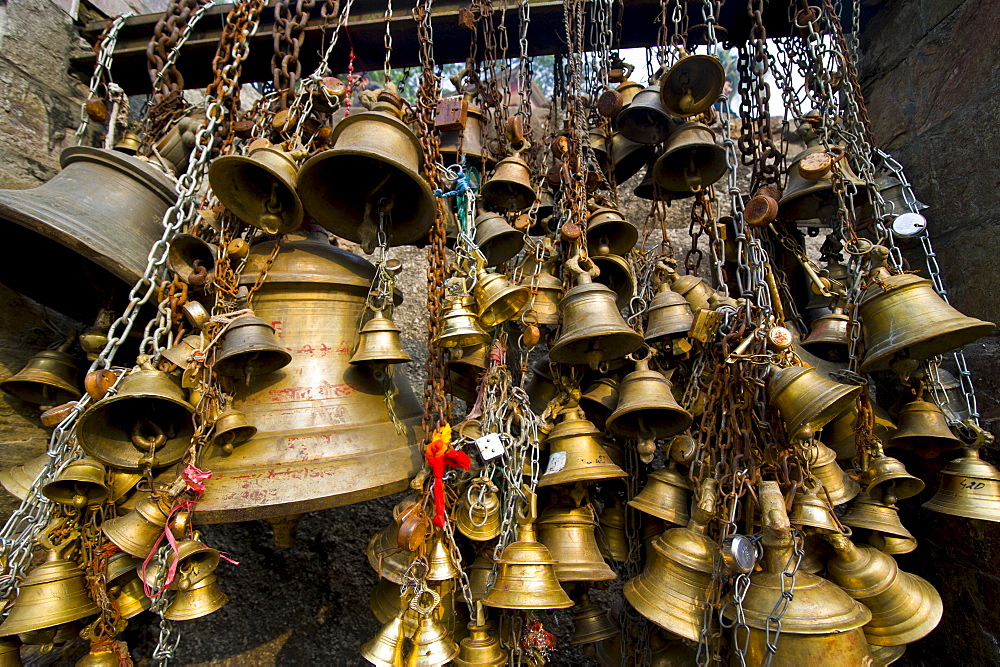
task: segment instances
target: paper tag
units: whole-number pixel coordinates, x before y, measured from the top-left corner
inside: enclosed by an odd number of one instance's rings
[[[544,474],[547,475],[557,473],[561,471],[565,467],[567,458],[567,452],[554,452],[549,457],[547,468]]]
[[[495,433],[490,433],[475,440],[475,443],[479,449],[482,458],[486,461],[493,459],[501,455],[506,451],[499,435]]]

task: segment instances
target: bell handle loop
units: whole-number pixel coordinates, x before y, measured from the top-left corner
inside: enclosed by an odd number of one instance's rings
[[[162,447],[167,442],[167,436],[163,429],[157,424],[147,417],[143,416],[136,420],[130,433],[130,438],[134,446],[138,449],[148,452]],[[151,431],[152,435],[148,435]]]
[[[422,616],[430,616],[439,605],[441,597],[437,592],[422,586],[411,599],[409,605],[410,609],[416,612]],[[429,596],[431,600],[426,604],[421,601],[424,596]]]

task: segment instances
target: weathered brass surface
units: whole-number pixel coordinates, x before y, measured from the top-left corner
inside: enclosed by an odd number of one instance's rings
[[[917,451],[918,455],[924,458],[934,458],[944,451],[963,447],[963,441],[954,435],[941,408],[932,402],[917,400],[904,405],[899,414],[899,427],[888,442],[888,446]]]
[[[570,643],[574,645],[588,644],[604,640],[619,634],[619,630],[610,619],[606,610],[592,602],[587,594],[584,593],[574,611],[574,631]]]
[[[874,500],[865,493],[859,493],[840,519],[842,524],[854,528],[860,528],[872,530],[889,536],[913,540],[913,536],[902,524],[898,516],[898,510],[894,505],[890,505]]]
[[[908,473],[904,465],[896,458],[885,456],[876,456],[870,461],[866,474],[867,485],[865,491],[870,497],[878,497],[888,502],[892,499],[905,499],[918,495],[924,488],[924,481]]]
[[[555,570],[559,581],[604,581],[616,579],[616,574],[605,562],[598,547],[595,531],[597,524],[592,507],[588,504],[580,507],[555,505],[547,508],[541,513],[537,521],[539,541],[546,546],[556,561]]]
[[[69,505],[79,510],[103,503],[108,497],[110,492],[105,483],[106,471],[103,465],[98,462],[88,458],[83,458],[71,462],[51,481],[42,486],[42,494],[51,501],[64,505]]]
[[[44,350],[32,356],[23,369],[0,384],[0,390],[27,403],[49,406],[59,405],[79,398],[81,394],[78,383],[80,369],[74,358],[65,352],[57,350]]]
[[[636,282],[635,275],[628,261],[618,255],[608,254],[593,254],[589,258],[601,273],[593,279],[594,283],[604,285],[614,293],[616,306],[620,311],[627,306],[635,292]]]
[[[653,178],[661,187],[669,191],[695,191],[699,188],[706,188],[719,180],[726,173],[727,167],[725,150],[715,142],[715,132],[702,123],[689,121],[675,128],[666,142],[663,154],[655,162],[653,170]]]
[[[889,555],[901,555],[913,552],[919,544],[915,538],[905,538],[888,535],[874,531],[869,535],[868,544]]]
[[[613,504],[606,506],[599,517],[598,546],[603,557],[622,563],[628,561],[629,551],[629,546],[625,528],[625,509],[621,502],[616,498]]]
[[[823,430],[823,441],[835,451],[838,460],[853,459],[856,454],[856,434],[854,429],[858,415],[856,407],[846,411],[825,426]],[[873,434],[880,442],[889,443],[897,429],[896,425],[885,410],[876,404],[872,403],[874,418]]]
[[[819,219],[824,221],[829,219],[837,213],[838,199],[833,189],[833,184],[830,171],[817,179],[807,179],[800,173],[799,166],[803,159],[814,154],[825,152],[825,147],[817,144],[807,148],[794,157],[788,166],[788,180],[779,203],[778,220],[802,221]],[[858,192],[854,201],[855,206],[862,205],[867,191],[863,181],[856,176],[846,159],[841,159],[838,164],[843,180],[854,184]]]
[[[505,275],[498,273],[488,273],[480,270],[473,292],[473,296],[477,305],[479,319],[485,327],[492,327],[513,318],[528,302],[531,296],[530,291],[527,287],[512,284]]]
[[[303,205],[296,190],[298,183],[298,168],[295,158],[292,154],[271,146],[261,146],[252,149],[247,155],[224,155],[212,161],[208,176],[213,191],[226,208],[244,223],[263,230],[270,234],[282,234],[296,230],[302,223],[304,215]]]
[[[634,439],[667,438],[686,430],[692,423],[692,416],[676,402],[671,391],[671,384],[660,372],[650,369],[648,357],[637,360],[634,371],[625,376],[619,388],[619,401],[614,413],[608,418],[607,426],[610,431],[620,437]]]
[[[807,527],[816,528],[827,531],[839,532],[839,528],[832,515],[832,508],[821,493],[820,487],[800,487],[795,495],[789,516],[790,523],[797,528]]]
[[[634,224],[623,216],[618,209],[603,207],[599,207],[592,211],[588,219],[586,227],[587,243],[593,254],[611,254],[621,256],[625,255],[634,248],[638,240],[638,230]]]
[[[219,252],[217,247],[192,234],[177,234],[170,239],[166,265],[168,269],[177,275],[180,280],[195,287],[200,288],[209,283],[215,278],[215,262]]]
[[[605,135],[599,130],[591,130],[589,137],[595,156],[602,170],[607,175],[613,170],[616,183],[623,183],[645,166],[654,152],[654,146],[630,140],[619,132],[611,133],[610,142],[606,141]]]
[[[555,269],[552,262],[544,262],[540,268],[536,278],[525,270],[519,285],[531,289],[532,280],[536,279],[537,292],[533,300],[525,304],[518,316],[522,317],[529,308],[533,311],[536,323],[540,325],[548,325],[553,326],[559,324],[559,305],[563,297],[563,283],[561,279],[552,274]]]
[[[102,527],[105,536],[125,552],[139,558],[146,558],[156,542],[163,534],[163,530],[167,523],[170,509],[168,498],[157,501],[147,496],[139,501],[134,509],[127,514],[106,521]]]
[[[449,300],[444,311],[441,316],[440,330],[438,335],[433,341],[436,346],[449,348],[458,347],[466,348],[480,345],[489,340],[490,336],[480,324],[478,317],[469,307],[474,303],[472,297],[462,297]]]
[[[501,667],[508,663],[508,655],[501,645],[498,638],[490,634],[488,625],[473,622],[468,625],[469,636],[460,641],[460,650],[458,656],[452,660],[452,664],[458,667]]]
[[[548,486],[626,477],[627,473],[611,460],[600,439],[601,434],[591,421],[586,419],[580,408],[571,408],[563,411],[559,421],[546,438],[545,444],[548,448],[549,454],[548,464],[544,473],[539,479],[538,487]]]
[[[482,184],[480,194],[486,207],[492,210],[515,211],[521,211],[530,207],[535,200],[536,196],[535,191],[531,184],[531,169],[525,160],[518,154],[514,154],[503,159],[498,163],[492,176]]]
[[[688,508],[689,502],[688,495],[690,488],[690,484],[685,477],[672,468],[666,468],[654,471],[648,476],[646,484],[643,488],[628,504],[638,510],[673,524],[683,526],[687,525],[690,519]]]
[[[228,409],[217,418],[214,425],[210,441],[212,445],[220,448],[223,454],[231,453],[234,447],[252,438],[257,432],[257,428],[249,423],[244,412],[234,409]]]
[[[175,621],[185,621],[197,619],[217,611],[228,602],[228,598],[219,588],[217,584],[217,578],[214,574],[210,574],[187,589],[178,591],[174,599],[164,612],[163,617],[168,620]]]
[[[413,646],[406,660],[407,667],[439,667],[452,661],[459,653],[459,647],[445,626],[432,615],[420,617],[419,623],[412,637]]]
[[[787,432],[791,439],[810,435],[851,408],[863,387],[843,384],[827,379],[812,368],[794,366],[781,368],[772,364],[767,383],[769,402],[776,407],[785,423]]]
[[[456,529],[463,535],[472,541],[487,541],[496,537],[501,532],[500,500],[496,490],[488,489],[484,493],[480,503],[475,505],[471,503],[468,491],[462,494],[456,507],[454,519]]]
[[[626,356],[640,347],[643,343],[642,336],[628,326],[623,319],[615,303],[616,294],[603,285],[584,281],[589,277],[584,274],[580,282],[566,293],[560,305],[563,321],[561,334],[551,347],[549,355],[552,360],[561,363],[587,364],[592,366]]]
[[[676,62],[663,76],[660,81],[660,95],[663,108],[670,114],[679,118],[691,117],[708,111],[721,95],[725,81],[725,71],[719,59],[711,55],[686,55]]]
[[[279,342],[275,334],[274,327],[255,315],[242,315],[234,320],[227,329],[214,360],[213,369],[217,374],[244,379],[254,375],[265,375],[279,370],[289,364],[293,356]]]
[[[849,318],[842,313],[834,312],[817,318],[812,324],[810,335],[802,341],[801,345],[815,355],[823,359],[836,362],[844,362],[848,360],[848,336]]]
[[[812,474],[825,488],[825,495],[835,507],[856,497],[860,489],[860,484],[837,464],[835,452],[821,442],[816,444],[818,452],[816,457],[811,464],[810,470]]]
[[[685,337],[693,324],[693,316],[689,302],[680,294],[672,290],[669,284],[665,282],[660,285],[649,306],[648,313],[648,323],[645,331],[644,338],[647,343],[653,344],[665,341],[669,339]]]
[[[661,102],[661,90],[659,85],[650,85],[635,94],[629,105],[621,110],[615,119],[615,124],[620,134],[629,140],[643,144],[659,144],[666,140],[677,123],[669,115]]]
[[[486,260],[486,266],[491,267],[504,263],[514,257],[524,246],[524,234],[510,225],[502,215],[490,212],[484,212],[477,216],[475,223],[475,243],[483,254]]]
[[[19,500],[24,500],[33,482],[44,469],[49,459],[47,452],[42,454],[21,464],[15,465],[0,472],[0,484],[12,495]]]
[[[534,526],[530,523],[519,526],[516,540],[506,547],[498,561],[499,565],[497,580],[482,601],[486,606],[511,609],[554,609],[571,607],[574,603],[560,585],[555,572],[556,562],[547,548],[536,540]]]
[[[936,494],[922,506],[927,509],[941,513],[989,521],[1000,521],[1000,472],[991,464],[981,459],[977,450],[965,450],[963,456],[949,462],[941,472],[941,484]]]
[[[84,572],[73,562],[64,558],[55,550],[50,549],[45,561],[32,569],[20,584],[18,594],[0,628],[0,636],[15,635],[70,622],[98,613],[98,608],[87,594]]]

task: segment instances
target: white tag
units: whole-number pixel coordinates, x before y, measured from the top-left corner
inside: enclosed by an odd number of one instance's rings
[[[547,475],[557,473],[561,471],[565,467],[567,458],[567,452],[554,452],[549,457],[547,468],[544,474]]]
[[[475,443],[478,447],[483,460],[488,461],[501,455],[506,451],[499,435],[495,433],[491,433],[477,439]]]

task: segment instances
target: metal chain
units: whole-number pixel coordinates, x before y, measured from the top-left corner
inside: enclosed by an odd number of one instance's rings
[[[294,12],[291,7],[293,0],[279,0],[274,9],[273,45],[274,51],[271,62],[274,88],[278,96],[278,109],[287,109],[301,77],[302,65],[298,59],[311,13],[316,4],[316,0],[295,0]]]
[[[803,537],[799,531],[795,530],[792,535],[793,543],[793,548],[781,574],[781,594],[767,618],[765,625],[767,655],[764,664],[769,667],[778,649],[777,645],[782,631],[782,619],[794,597],[794,592],[797,574],[804,556],[804,544]]]
[[[97,58],[94,72],[91,78],[87,100],[100,99],[99,92],[102,86],[106,87],[105,78],[107,78],[107,83],[111,83],[111,67],[119,33],[128,18],[132,16],[132,12],[126,12],[113,19],[97,41]],[[81,105],[80,118],[80,124],[75,133],[75,145],[81,145],[90,121],[86,103]]]

